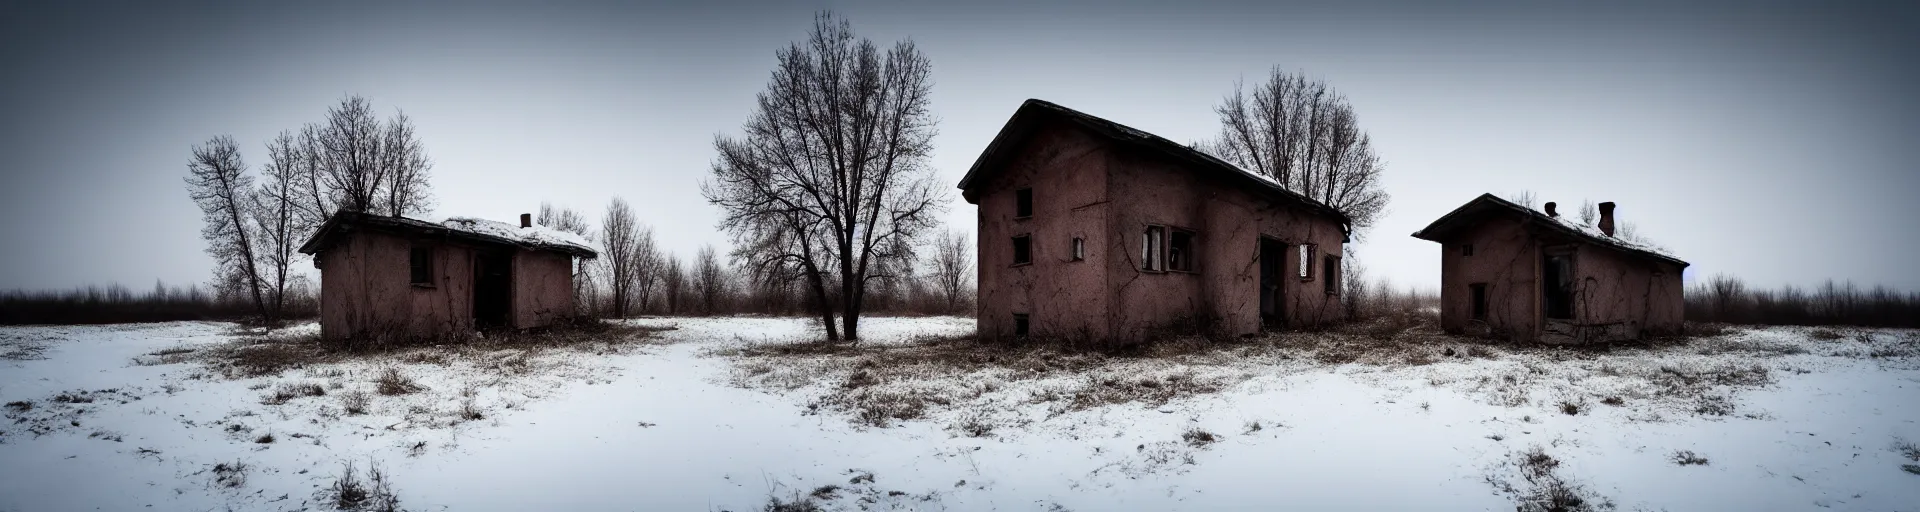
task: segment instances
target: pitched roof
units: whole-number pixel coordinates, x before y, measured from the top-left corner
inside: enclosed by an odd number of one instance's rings
[[[1672,263],[1684,268],[1690,265],[1661,248],[1646,242],[1627,240],[1606,234],[1594,226],[1585,225],[1564,216],[1551,216],[1489,194],[1483,194],[1441,217],[1426,227],[1412,234],[1413,237],[1436,242],[1443,242],[1464,229],[1478,226],[1488,215],[1519,215],[1524,224],[1543,226],[1556,232],[1592,243],[1610,247],[1630,254]]]
[[[1020,140],[1030,135],[1041,122],[1052,118],[1072,122],[1112,141],[1156,152],[1188,164],[1195,169],[1216,174],[1234,182],[1250,186],[1249,190],[1281,200],[1296,203],[1310,210],[1331,216],[1344,224],[1351,224],[1350,218],[1332,207],[1287,189],[1271,179],[1191,147],[1124,125],[1039,99],[1027,99],[977,159],[958,185],[969,202],[978,201],[973,191],[975,180],[982,179],[984,171],[990,169],[1016,149]]]
[[[313,254],[329,247],[347,233],[364,226],[385,231],[447,237],[480,244],[522,247],[533,250],[561,252],[584,258],[596,258],[600,251],[595,244],[583,237],[541,226],[521,227],[501,222],[465,217],[451,217],[438,223],[403,217],[384,216],[342,210],[327,220],[298,250],[304,254]]]

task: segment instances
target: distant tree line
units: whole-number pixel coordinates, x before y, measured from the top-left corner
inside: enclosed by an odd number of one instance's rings
[[[226,320],[246,317],[255,312],[254,304],[236,294],[226,294],[202,288],[197,285],[169,287],[157,282],[153,290],[138,293],[122,285],[88,286],[66,291],[20,291],[0,292],[0,325],[41,324],[96,324],[198,320]],[[284,304],[289,317],[305,317],[317,314],[317,298],[305,280],[298,280],[289,290]]]
[[[693,316],[744,314],[787,316],[815,314],[820,308],[838,308],[841,298],[830,292],[823,304],[803,286],[802,276],[789,272],[754,271],[706,245],[687,258],[659,246],[652,226],[638,220],[627,202],[617,197],[610,202],[597,228],[586,216],[573,209],[543,203],[535,220],[537,224],[592,239],[602,248],[602,256],[580,266],[575,277],[576,304],[582,314],[607,318],[622,318],[646,315]],[[972,251],[965,234],[945,232],[936,239],[937,245],[928,259],[896,260],[888,274],[871,280],[864,310],[879,313],[916,315],[971,314],[974,298]]]
[[[1687,288],[1685,295],[1685,314],[1688,321],[1775,325],[1843,326],[1920,328],[1920,292],[1903,293],[1885,286],[1862,288],[1851,282],[1824,281],[1821,285],[1805,289],[1789,285],[1776,290],[1750,288],[1739,278],[1721,273]]]

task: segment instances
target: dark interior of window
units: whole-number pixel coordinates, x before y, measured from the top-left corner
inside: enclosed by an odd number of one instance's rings
[[[1191,272],[1194,268],[1194,260],[1193,247],[1194,233],[1190,231],[1174,230],[1170,234],[1170,238],[1168,246],[1168,266],[1170,270]]]
[[[1013,237],[1014,265],[1031,263],[1031,239],[1029,235],[1021,235]]]
[[[1469,285],[1472,320],[1485,321],[1487,316],[1487,308],[1486,287],[1486,283],[1473,283]]]
[[[1159,226],[1148,226],[1143,234],[1142,269],[1148,271],[1165,271],[1164,254],[1164,239],[1165,229]]]
[[[1573,315],[1573,305],[1571,256],[1564,254],[1548,254],[1545,258],[1543,273],[1544,282],[1542,287],[1545,297],[1547,318],[1555,319],[1571,319]]]
[[[432,276],[432,247],[413,247],[410,252],[410,264],[411,284],[430,285],[434,284]]]
[[[1014,316],[1014,335],[1020,337],[1028,336],[1029,332],[1029,318],[1028,314],[1022,313],[1016,313]]]
[[[1016,191],[1016,218],[1023,218],[1031,217],[1033,214],[1033,197],[1031,188],[1023,188]]]
[[[1080,261],[1084,259],[1084,239],[1077,237],[1071,238],[1071,259],[1074,261]]]
[[[1474,255],[1474,246],[1471,244],[1464,244],[1462,250],[1462,256],[1470,256]]]
[[[1325,292],[1330,295],[1334,295],[1339,293],[1338,278],[1339,258],[1328,254],[1324,259],[1323,280]]]

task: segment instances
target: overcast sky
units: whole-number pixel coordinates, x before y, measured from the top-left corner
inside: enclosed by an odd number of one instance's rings
[[[1023,99],[1042,98],[1186,143],[1215,135],[1219,123],[1211,108],[1240,78],[1255,79],[1276,65],[1324,79],[1350,99],[1386,164],[1390,211],[1357,248],[1372,275],[1429,288],[1438,284],[1438,246],[1407,235],[1478,194],[1533,190],[1543,202],[1615,201],[1620,219],[1693,264],[1688,279],[1726,271],[1763,286],[1814,284],[1829,277],[1920,290],[1920,204],[1920,79],[1913,48],[1920,48],[1920,17],[1914,8],[1749,2],[1629,7],[1600,2],[1531,2],[1442,9],[1428,3],[1117,3],[699,2],[696,6],[271,3],[200,4],[188,7],[67,2],[0,3],[0,289],[205,282],[212,265],[199,240],[200,216],[182,184],[191,145],[230,133],[257,168],[269,137],[317,120],[346,94],[367,95],[384,114],[400,108],[411,116],[434,161],[435,216],[470,215],[509,221],[546,201],[583,210],[596,222],[611,197],[625,197],[666,247],[687,257],[701,244],[727,244],[697,186],[709,171],[714,133],[737,133],[774,64],[774,50],[805,36],[816,10],[831,9],[882,45],[910,36],[933,61],[933,110],[941,120],[933,164],[943,181],[954,184]],[[946,222],[972,232],[976,213],[953,192]]]

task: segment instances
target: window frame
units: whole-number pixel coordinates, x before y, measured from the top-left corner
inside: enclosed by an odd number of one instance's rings
[[[1033,261],[1033,250],[1032,237],[1031,233],[1020,233],[1012,236],[1013,262],[1010,266],[1020,266],[1031,265]],[[1025,249],[1024,253],[1025,259],[1021,259],[1023,240]]]
[[[1070,245],[1070,261],[1085,261],[1084,238],[1076,236],[1071,238]]]
[[[434,256],[434,247],[430,245],[412,245],[409,252],[409,284],[415,287],[430,288],[435,287]]]
[[[1470,243],[1462,245],[1462,256],[1469,257],[1474,256],[1474,245]]]
[[[1142,230],[1142,263],[1137,267],[1141,272],[1158,273],[1167,272],[1166,245],[1168,229],[1166,225],[1148,224]]]
[[[1014,219],[1018,220],[1023,219],[1031,219],[1034,215],[1033,187],[1025,187],[1015,190],[1015,206]]]

